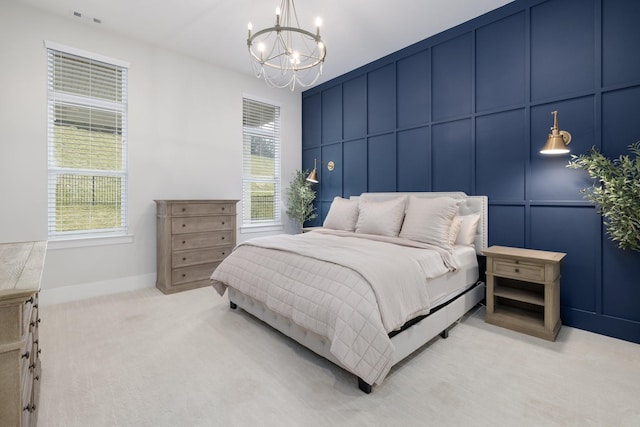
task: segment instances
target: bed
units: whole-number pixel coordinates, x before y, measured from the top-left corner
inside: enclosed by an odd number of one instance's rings
[[[469,196],[461,192],[406,193],[366,193],[349,199],[335,198],[321,229],[298,235],[283,235],[252,239],[240,243],[212,274],[211,284],[221,296],[227,291],[231,309],[241,308],[296,341],[356,376],[360,390],[370,394],[373,384],[381,384],[391,367],[399,362],[439,334],[446,339],[449,327],[485,298],[484,284],[480,278],[480,252],[488,246],[487,196]]]

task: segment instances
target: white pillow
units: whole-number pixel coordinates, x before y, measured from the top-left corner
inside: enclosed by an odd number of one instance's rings
[[[473,246],[475,241],[475,237],[480,217],[480,214],[468,214],[470,215],[459,216],[462,220],[461,226],[459,231],[457,237],[455,244],[460,245]]]
[[[409,201],[403,226],[399,236],[408,239],[438,246],[448,249],[452,248],[450,241],[451,226],[461,201],[448,197],[422,198],[411,196]]]
[[[455,245],[462,223],[462,218],[459,216],[455,216],[452,221],[452,222],[450,229],[449,238],[449,243],[451,246]]]
[[[405,195],[394,199],[382,201],[377,201],[364,198],[359,198],[359,215],[355,230],[356,233],[374,234],[393,237],[397,237],[401,227],[404,216],[405,204]]]
[[[323,223],[323,227],[336,230],[353,231],[355,230],[357,219],[358,221],[358,201],[354,200],[344,199],[338,196],[336,196],[331,204],[330,209]]]

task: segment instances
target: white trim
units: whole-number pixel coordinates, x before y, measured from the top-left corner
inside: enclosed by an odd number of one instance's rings
[[[274,106],[281,108],[283,106],[278,102],[274,101],[270,99],[262,98],[256,96],[243,93],[242,98],[245,99],[250,99],[250,100]]]
[[[43,289],[40,291],[39,300],[42,306],[62,303],[125,292],[153,287],[155,286],[156,276],[155,272],[141,275],[131,276],[115,279],[83,284],[73,285],[49,289]]]
[[[284,229],[284,225],[258,225],[256,226],[244,226],[240,227],[241,234],[245,234],[265,232],[280,231]]]
[[[51,238],[48,242],[48,249],[54,250],[61,249],[96,246],[119,244],[126,244],[133,243],[134,239],[134,235],[124,235],[120,234],[118,235],[109,236],[101,235],[74,235],[72,238],[67,236],[58,238]]]
[[[90,59],[115,65],[125,68],[130,68],[130,63],[122,60],[116,59],[103,55],[68,46],[58,43],[46,40],[44,40],[44,44],[45,48],[60,51],[78,56],[86,57]]]

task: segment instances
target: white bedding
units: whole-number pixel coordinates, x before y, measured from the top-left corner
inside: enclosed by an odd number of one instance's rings
[[[389,239],[401,244],[390,244],[379,237],[375,240],[352,236],[313,232],[302,235],[253,239],[240,245],[212,274],[212,285],[222,295],[228,285],[263,303],[272,310],[290,319],[298,325],[328,338],[331,343],[330,351],[342,364],[369,384],[380,384],[393,364],[393,346],[387,333],[398,328],[406,321],[418,315],[428,313],[432,303],[428,282],[440,278],[456,266],[460,256],[428,249],[422,244],[415,245],[404,239]],[[445,279],[436,290],[436,299],[441,300],[443,295],[458,291],[449,289],[450,284]],[[467,276],[468,268],[456,271],[462,278]],[[425,286],[414,286],[420,282]]]

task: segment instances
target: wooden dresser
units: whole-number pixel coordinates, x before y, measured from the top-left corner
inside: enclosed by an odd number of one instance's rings
[[[231,252],[236,243],[236,208],[237,200],[156,200],[157,208],[157,279],[156,286],[164,293],[172,293],[192,289],[209,285],[210,276],[219,263]]]
[[[47,244],[47,241],[0,244],[0,426],[35,426],[37,422],[37,413],[40,385],[41,365],[39,355],[39,332],[38,297]]]

